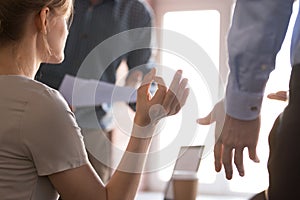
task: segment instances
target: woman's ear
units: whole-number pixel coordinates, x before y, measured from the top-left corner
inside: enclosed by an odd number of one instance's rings
[[[44,34],[47,34],[47,28],[50,11],[48,7],[44,7],[44,9],[43,7],[37,16],[36,19],[36,25],[39,31]]]

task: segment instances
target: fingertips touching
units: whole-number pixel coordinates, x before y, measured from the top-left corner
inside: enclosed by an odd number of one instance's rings
[[[153,81],[156,73],[156,69],[154,67],[150,72],[145,75],[143,79],[139,88],[138,89],[138,94],[141,98],[141,94],[144,97],[148,96],[146,97],[149,98],[147,97],[152,95],[147,94],[150,92],[148,92],[150,87],[150,85]]]
[[[166,91],[167,93],[167,88],[163,79],[164,78],[158,77],[154,77],[154,80],[157,84],[158,89],[156,91],[152,99],[152,101],[155,103],[159,103],[160,105],[163,101],[165,97]]]
[[[148,84],[149,84],[154,80],[156,72],[156,70],[154,67],[150,72],[145,75],[142,81],[142,86]]]

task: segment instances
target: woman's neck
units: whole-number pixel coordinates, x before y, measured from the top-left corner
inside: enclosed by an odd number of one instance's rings
[[[40,64],[34,59],[35,57],[30,49],[27,49],[31,47],[24,48],[27,46],[20,44],[22,45],[15,46],[17,45],[10,45],[3,47],[0,48],[0,75],[21,75],[33,79],[38,68]]]

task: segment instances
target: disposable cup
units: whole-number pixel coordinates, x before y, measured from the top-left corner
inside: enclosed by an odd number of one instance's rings
[[[195,200],[197,196],[198,180],[197,172],[189,171],[174,171],[172,178],[173,182],[174,198],[174,200]]]

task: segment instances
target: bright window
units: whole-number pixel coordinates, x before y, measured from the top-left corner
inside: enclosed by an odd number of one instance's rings
[[[208,53],[208,57],[210,57],[215,66],[218,66],[219,60],[219,51],[220,19],[220,15],[218,11],[214,10],[199,10],[197,11],[185,11],[169,12],[164,15],[163,28],[174,31],[183,35],[190,39],[202,47],[204,51]],[[176,69],[184,69],[184,76],[189,79],[190,88],[195,96],[197,104],[196,105],[188,104],[185,106],[191,106],[198,110],[199,113],[208,113],[213,104],[210,99],[210,95],[206,84],[201,73],[201,68],[196,68],[199,66],[194,66],[182,58],[182,56],[163,51],[162,54],[162,65]],[[166,132],[171,132],[174,134],[161,133],[161,148],[165,148],[173,140],[169,137],[175,137],[180,127],[182,117],[179,115],[169,119],[165,128]],[[212,183],[215,179],[214,173],[206,173],[213,170],[211,163],[211,155],[203,162],[201,162],[201,172],[206,172],[201,174],[201,181],[207,183]],[[209,131],[208,127],[198,126],[195,134],[196,136],[193,143],[195,145],[200,144],[204,144]],[[160,177],[164,180],[168,180],[174,165],[169,166],[171,167],[166,168],[160,172]],[[162,39],[162,44],[168,37],[164,35]],[[196,119],[192,119],[191,123],[195,123]]]
[[[230,25],[230,14],[232,13],[233,1],[203,0],[192,0],[179,2],[176,5],[173,0],[157,0],[155,4],[155,8],[158,24],[161,28],[174,31],[187,37],[203,48],[219,71],[222,78],[226,77],[227,72],[227,50],[225,46],[227,34],[226,30]],[[248,196],[265,189],[268,187],[268,182],[267,161],[269,152],[268,139],[268,135],[273,123],[277,116],[285,107],[286,103],[265,98],[263,103],[261,133],[257,149],[258,155],[261,161],[260,164],[253,163],[248,157],[248,152],[245,148],[244,155],[244,161],[246,173],[245,177],[239,177],[237,171],[234,171],[234,177],[231,181],[225,180],[224,170],[220,173],[216,173],[214,169],[213,152],[207,152],[204,158],[201,162],[199,171],[200,193],[211,193],[225,195],[232,194]],[[198,109],[199,117],[205,116],[211,109],[215,102],[211,102],[211,95],[204,78],[194,66],[181,56],[167,51],[160,51],[159,61],[162,66],[173,67],[174,70],[179,68],[184,69],[184,75],[189,78],[191,88],[194,92],[196,101],[201,103],[194,108]],[[291,25],[288,32],[282,48],[277,57],[276,68],[271,74],[267,85],[265,94],[288,89],[290,70],[289,54],[291,33],[298,7],[298,2],[296,2],[294,8],[294,14],[290,21]],[[166,148],[175,138],[176,132],[180,131],[180,124],[184,116],[181,112],[177,117],[173,117],[166,121],[165,127],[168,132],[160,134],[160,140],[157,148],[160,150]],[[173,167],[172,162],[163,168],[150,179],[150,189],[158,190],[164,190],[164,183],[170,178]],[[196,130],[196,136],[192,143],[196,145],[206,143],[209,135],[211,132],[208,127],[198,126]],[[164,46],[164,35],[161,35],[160,41]],[[160,163],[164,158],[162,156]]]

